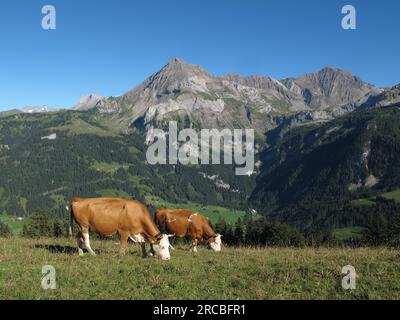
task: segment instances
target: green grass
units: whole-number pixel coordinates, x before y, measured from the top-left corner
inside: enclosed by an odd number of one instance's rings
[[[378,195],[389,200],[393,200],[400,203],[400,189],[398,189],[396,190]],[[375,195],[374,197],[359,199],[352,201],[353,205],[375,205],[377,200],[376,199]]]
[[[210,219],[211,223],[215,224],[221,217],[228,223],[234,224],[239,218],[244,218],[245,212],[243,211],[225,208],[217,206],[209,205],[203,205],[191,202],[182,204],[178,204],[170,203],[164,200],[152,197],[148,197],[147,201],[156,207],[177,208],[181,208],[196,211],[204,215]]]
[[[290,113],[290,105],[287,101],[276,98],[275,97],[270,99],[270,98],[263,96],[264,100],[268,103],[274,108],[273,113],[278,114],[286,114]]]
[[[103,197],[115,197],[120,198],[131,199],[131,197],[129,194],[122,190],[110,189],[103,189],[96,192],[98,193]]]
[[[140,150],[133,146],[132,146],[128,148],[128,151],[133,154],[140,154],[141,152]]]
[[[374,198],[369,198],[367,199],[357,199],[352,201],[352,204],[355,206],[371,206],[376,204],[376,203]]]
[[[391,192],[389,192],[382,194],[383,197],[387,199],[394,200],[397,202],[400,202],[400,189],[396,189],[398,190],[395,190]]]
[[[359,227],[351,227],[347,228],[341,228],[334,230],[334,235],[336,239],[341,241],[349,239],[356,239],[361,238],[363,229],[365,228]]]
[[[5,193],[5,189],[2,187],[0,187],[0,206],[4,206],[6,203],[8,199],[6,198]]]
[[[76,135],[83,134],[87,134],[96,135],[102,137],[115,137],[116,135],[115,133],[110,130],[106,130],[102,128],[92,125],[78,118],[75,118],[70,121],[68,121],[63,125],[56,127],[48,129],[49,132],[58,131],[66,131],[70,134],[74,134]]]
[[[129,164],[121,164],[114,162],[110,162],[110,163],[95,161],[93,165],[90,167],[98,171],[106,173],[115,173],[118,169],[123,168],[127,169],[128,167],[129,169]]]
[[[24,221],[25,220],[19,221],[16,217],[12,217],[5,214],[1,215],[0,216],[0,220],[5,223],[9,225],[14,235],[20,235],[22,232]]]
[[[36,240],[16,238],[12,239],[0,239],[0,299],[189,299],[400,299],[400,256],[398,251],[382,248],[378,249],[362,248],[358,249],[268,248],[261,249],[249,248],[227,248],[218,254],[202,248],[195,254],[178,247],[172,253],[172,259],[167,262],[152,258],[144,259],[140,257],[138,246],[130,246],[130,252],[124,257],[118,257],[118,243],[114,241],[93,241],[92,246],[98,255],[94,257],[87,255],[80,257],[76,254],[75,241],[64,239],[42,239]],[[341,286],[342,277],[341,268],[349,264],[355,267],[357,273],[356,290],[344,291]],[[57,287],[54,291],[41,289],[42,268],[45,264],[55,266]]]

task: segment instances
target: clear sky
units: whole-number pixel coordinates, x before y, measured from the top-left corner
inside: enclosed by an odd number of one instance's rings
[[[81,96],[92,92],[102,95],[120,95],[132,88],[163,66],[173,57],[179,57],[188,62],[198,64],[218,75],[229,73],[267,75],[277,79],[317,71],[325,66],[335,66],[351,71],[366,81],[379,86],[391,86],[400,82],[400,18],[400,1],[393,0],[196,0],[14,0],[0,0],[0,110],[29,105],[39,105],[46,104],[51,107],[72,106]],[[44,31],[41,26],[41,7],[47,4],[55,5],[57,12],[57,30]],[[342,30],[341,25],[341,8],[346,4],[353,4],[357,10],[357,30]]]

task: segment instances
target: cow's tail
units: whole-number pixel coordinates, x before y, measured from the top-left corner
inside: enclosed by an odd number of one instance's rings
[[[154,222],[158,228],[159,226],[159,216],[158,218],[160,209],[161,208],[157,209],[155,213],[153,218]]]
[[[72,228],[73,226],[73,222],[74,218],[73,213],[73,207],[71,202],[70,207],[70,220],[68,234],[69,238],[72,238],[73,234]]]
[[[160,230],[161,231],[165,231],[166,229],[165,213],[162,213],[163,210],[165,210],[165,208],[159,208],[156,212],[154,216],[154,221],[156,225]]]

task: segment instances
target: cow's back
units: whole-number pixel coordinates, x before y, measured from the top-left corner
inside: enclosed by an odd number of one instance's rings
[[[164,221],[165,225],[170,233],[174,234],[179,237],[188,236],[194,238],[203,238],[205,234],[210,234],[212,231],[205,216],[195,211],[184,209],[162,209],[157,212],[156,220],[160,221]]]
[[[188,227],[188,223],[187,214],[181,209],[159,209],[156,213],[155,219],[157,224],[159,228],[165,227],[168,232],[177,236],[182,237],[186,236],[187,231]]]
[[[208,234],[210,233],[211,226],[210,228],[207,218],[203,215],[196,212],[193,212],[190,217],[189,230],[189,232],[193,234],[198,238],[203,238]]]
[[[112,235],[121,230],[131,231],[134,232],[143,228],[142,223],[148,213],[147,209],[138,201],[119,198],[98,198],[78,199],[74,198],[72,202],[73,213],[78,224],[106,236]]]

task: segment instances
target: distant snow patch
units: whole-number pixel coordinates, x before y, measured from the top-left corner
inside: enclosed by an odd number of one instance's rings
[[[57,134],[56,133],[52,133],[54,134],[51,134],[47,136],[41,137],[41,140],[55,140],[57,138]]]

